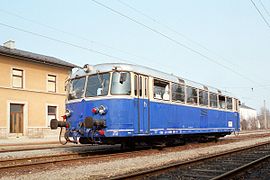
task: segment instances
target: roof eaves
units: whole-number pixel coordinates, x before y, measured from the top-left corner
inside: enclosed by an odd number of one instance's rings
[[[62,60],[56,58],[38,54],[30,52],[15,49],[11,49],[1,46],[0,47],[0,54],[4,56],[12,57],[28,61],[33,62],[50,65],[59,67],[63,67],[71,69],[79,66],[72,64]]]

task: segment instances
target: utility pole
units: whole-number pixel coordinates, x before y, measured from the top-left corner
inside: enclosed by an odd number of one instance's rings
[[[267,129],[267,124],[266,111],[266,101],[264,99],[264,121],[265,129]]]

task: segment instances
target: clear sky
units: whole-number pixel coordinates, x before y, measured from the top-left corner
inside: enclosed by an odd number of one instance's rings
[[[10,39],[16,41],[16,48],[59,58],[78,65],[103,63],[108,62],[128,62],[147,66],[215,87],[229,91],[249,106],[258,109],[263,105],[263,100],[266,100],[268,107],[270,106],[270,29],[262,19],[250,0],[205,0],[201,1],[191,0],[95,0],[145,25],[150,28],[144,27],[105,8],[90,0],[82,0],[78,1],[70,0],[48,0],[44,1],[28,0],[21,1],[17,0],[1,0],[0,13],[0,44]],[[270,0],[253,0],[266,18],[270,23]],[[186,46],[202,54],[202,56],[181,46]],[[105,56],[94,52],[92,50],[104,53],[110,56]],[[165,37],[155,32],[161,33],[170,39]],[[45,38],[37,35],[49,37]]]

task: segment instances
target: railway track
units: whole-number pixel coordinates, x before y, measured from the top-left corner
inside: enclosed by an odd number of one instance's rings
[[[23,151],[43,150],[50,149],[62,149],[75,147],[76,148],[83,147],[92,146],[94,145],[72,145],[74,144],[64,145],[64,146],[59,144],[59,142],[53,141],[49,142],[37,142],[33,143],[17,144],[0,144],[0,153],[12,152]],[[267,133],[267,131],[244,131],[239,133],[242,134],[246,135],[250,134],[254,134],[256,132],[258,133],[263,132]],[[224,139],[231,139],[229,138],[236,139],[241,139],[245,137],[230,137]],[[264,134],[255,134],[257,135],[253,135],[253,138],[259,137],[263,135]],[[220,138],[223,139],[225,138]]]
[[[22,168],[31,166],[35,166],[45,164],[49,164],[61,162],[75,161],[80,160],[92,158],[102,158],[107,156],[111,156],[117,154],[121,154],[118,152],[120,152],[119,148],[112,148],[108,149],[98,149],[77,153],[66,153],[50,155],[36,156],[31,157],[19,158],[6,159],[0,160],[0,172],[3,171],[16,168]]]
[[[0,177],[5,175],[4,173],[8,173],[22,170],[23,171],[38,168],[41,166],[47,167],[51,164],[56,165],[59,163],[68,163],[83,162],[87,161],[88,163],[91,162],[96,162],[104,159],[108,160],[109,159],[127,157],[136,156],[136,153],[140,153],[140,154],[145,152],[154,151],[159,152],[159,150],[157,149],[151,149],[139,148],[136,150],[128,151],[124,151],[119,148],[120,147],[114,147],[116,148],[106,149],[107,150],[102,149],[98,149],[98,150],[79,153],[68,153],[59,155],[53,155],[39,156],[23,158],[10,159],[0,160]]]
[[[9,159],[4,159],[0,160],[0,173],[2,177],[14,172],[20,172],[24,173],[30,171],[38,169],[42,170],[42,168],[47,168],[49,169],[56,166],[65,164],[65,165],[69,164],[85,162],[86,163],[90,163],[104,160],[108,161],[108,160],[138,156],[143,156],[143,154],[159,153],[161,150],[153,149],[148,149],[146,150],[141,148],[134,151],[130,151],[126,152],[121,151],[119,147],[117,147],[113,150],[108,148],[105,150],[103,148],[85,151],[78,153],[79,152],[73,153],[55,154],[43,156],[39,156],[23,158]],[[178,151],[182,149],[189,148],[194,148],[204,146],[208,146],[211,144],[193,144],[186,146],[177,147],[173,150],[172,148],[164,148],[163,153],[167,149],[170,151]],[[200,158],[191,162],[180,163],[176,163],[174,169],[177,165],[180,166],[191,165],[192,163],[199,164],[200,162]],[[121,176],[115,178],[128,178],[140,176],[140,173],[136,174],[136,173],[130,177],[131,173],[127,176]],[[159,169],[155,169],[155,172],[173,167],[172,165],[168,165],[167,167]],[[148,174],[152,174],[152,171],[141,171],[142,175]],[[213,159],[217,156],[213,157],[209,156],[208,159]],[[224,153],[216,155],[222,157]],[[202,158],[201,160],[207,160],[207,158]],[[238,149],[239,152],[244,149]],[[146,175],[151,179],[152,175],[150,176]],[[270,152],[270,148],[269,146],[268,152]],[[83,145],[84,148],[88,145]],[[80,146],[76,145],[75,148]],[[59,146],[64,148],[65,146]],[[199,169],[198,167],[193,169]],[[230,153],[237,152],[234,151]],[[190,171],[190,168],[187,170]],[[215,143],[211,143],[214,145]],[[250,148],[252,149],[256,147]],[[218,172],[218,170],[215,171]]]
[[[25,143],[13,143],[7,144],[3,143],[5,144],[0,144],[0,148],[3,147],[9,147],[13,146],[11,147],[23,146],[27,146],[40,145],[44,145],[55,144],[59,144],[59,142],[57,141],[45,141],[43,142],[33,142],[29,143],[31,142]]]
[[[259,164],[265,161],[269,161],[270,157],[270,143],[268,142],[247,148],[243,148],[209,156],[196,159],[184,162],[177,162],[160,167],[152,169],[148,169],[137,172],[132,173],[119,176],[112,177],[112,179],[175,179],[210,179],[214,180],[221,179],[227,179],[232,177],[236,177],[238,174],[251,169],[256,169]]]
[[[34,145],[31,146],[33,147],[18,147],[20,148],[13,146],[16,148],[0,148],[0,154],[3,153],[12,152],[27,151],[44,150],[49,149],[47,150],[55,149],[59,149],[72,148],[76,148],[92,146],[93,145],[64,145],[66,146],[60,145],[47,145],[45,144],[41,146],[39,145],[40,146]]]
[[[72,162],[72,163],[85,161],[90,162],[95,162],[99,160],[105,159],[110,160],[114,158],[120,158],[135,157],[141,155],[141,156],[153,153],[159,153],[167,151],[177,151],[182,148],[192,148],[190,147],[197,148],[201,146],[201,145],[205,146],[205,143],[201,144],[195,143],[196,144],[191,144],[187,146],[165,147],[161,148],[157,147],[153,149],[145,146],[136,148],[135,150],[127,150],[125,151],[121,150],[119,146],[113,146],[110,148],[104,149],[104,148],[89,150],[82,151],[78,153],[79,152],[71,153],[72,152],[66,153],[36,156],[30,157],[20,158],[4,159],[0,160],[0,172],[12,171],[20,169],[25,169],[29,167],[34,169],[40,165],[44,165],[47,166],[51,164],[57,165],[57,163],[68,163]],[[213,146],[216,143],[212,143]]]

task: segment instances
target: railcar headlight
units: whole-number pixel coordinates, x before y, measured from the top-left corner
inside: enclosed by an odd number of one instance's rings
[[[99,108],[99,114],[102,115],[106,114],[107,112],[107,108],[105,106],[101,105]]]
[[[97,114],[99,111],[99,109],[95,107],[92,109],[92,113]]]

